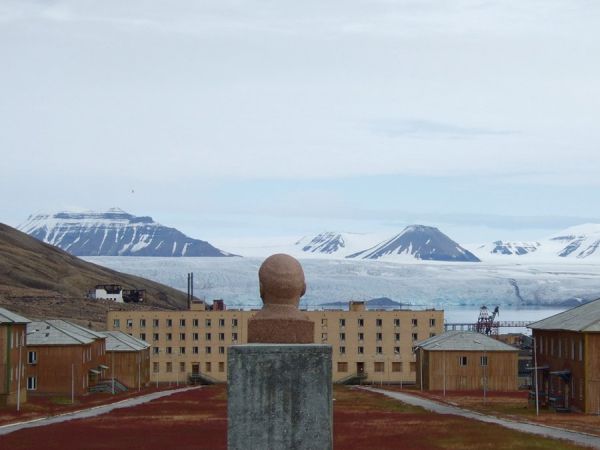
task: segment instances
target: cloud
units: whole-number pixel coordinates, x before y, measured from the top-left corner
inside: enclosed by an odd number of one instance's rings
[[[518,134],[518,131],[510,130],[494,129],[479,127],[460,126],[455,124],[422,119],[401,119],[399,120],[380,120],[371,122],[369,126],[375,133],[380,133],[390,137],[434,138],[441,139],[453,139],[470,138],[482,136],[504,136]]]

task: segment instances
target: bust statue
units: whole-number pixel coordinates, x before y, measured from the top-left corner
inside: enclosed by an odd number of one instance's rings
[[[302,267],[296,259],[286,254],[276,254],[269,257],[264,261],[259,270],[259,277],[260,295],[263,301],[263,308],[252,318],[248,322],[248,343],[314,343],[314,323],[298,309],[299,302],[306,290],[306,284]]]

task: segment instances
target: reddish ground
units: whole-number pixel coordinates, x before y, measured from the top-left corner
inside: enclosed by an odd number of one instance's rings
[[[221,385],[176,394],[139,406],[118,410],[98,417],[14,432],[0,438],[0,448],[21,449],[41,448],[48,449],[149,449],[204,449],[217,450],[226,448],[226,387]],[[432,414],[377,394],[336,386],[334,408],[334,445],[337,450],[378,449],[492,449],[497,450],[531,448],[557,450],[579,448],[557,441],[545,439],[453,416]]]
[[[558,413],[548,408],[540,408],[539,415],[535,415],[535,404],[528,401],[528,393],[523,391],[511,392],[488,392],[484,403],[483,391],[447,391],[445,397],[441,391],[421,391],[412,388],[404,391],[438,401],[484,413],[519,421],[524,420],[531,422],[584,432],[600,436],[600,416],[573,412],[569,413]],[[399,386],[384,386],[385,389],[402,391]]]

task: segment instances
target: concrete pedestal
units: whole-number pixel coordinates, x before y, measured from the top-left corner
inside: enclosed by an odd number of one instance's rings
[[[327,450],[332,449],[332,352],[330,346],[309,344],[252,344],[228,347],[228,450],[235,450]]]

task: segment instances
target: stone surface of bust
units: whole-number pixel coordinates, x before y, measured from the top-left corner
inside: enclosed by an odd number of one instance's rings
[[[260,295],[263,301],[263,307],[248,323],[248,343],[314,343],[314,323],[298,309],[300,298],[305,294],[306,288],[304,273],[301,264],[294,258],[285,254],[276,254],[269,257],[264,261],[259,270],[259,279]]]

